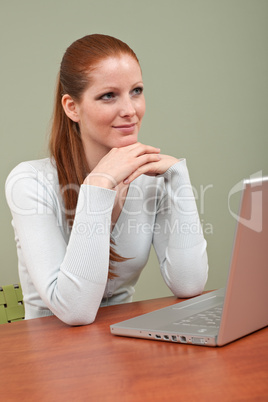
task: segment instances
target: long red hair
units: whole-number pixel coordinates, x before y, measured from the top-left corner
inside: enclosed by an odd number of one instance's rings
[[[73,221],[78,198],[78,189],[88,174],[89,170],[80,134],[79,125],[71,120],[64,112],[61,101],[64,94],[70,95],[74,101],[79,102],[84,92],[90,85],[90,72],[99,62],[108,57],[117,57],[123,54],[131,55],[139,64],[137,56],[127,44],[118,39],[107,35],[97,34],[92,34],[79,39],[68,47],[63,57],[58,75],[52,124],[49,147],[51,156],[55,161],[64,204],[66,220],[71,228]],[[112,247],[110,249],[110,261],[124,261],[125,259],[116,253]],[[109,277],[116,275],[109,271]]]

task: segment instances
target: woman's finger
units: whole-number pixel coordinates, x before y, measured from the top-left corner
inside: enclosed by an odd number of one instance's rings
[[[157,160],[152,160],[148,159],[148,162],[139,166],[135,171],[124,180],[124,183],[130,183],[142,174],[151,175],[149,176],[154,176],[165,173],[170,167],[179,161],[178,159],[171,156],[167,155],[158,154],[159,159]]]
[[[133,181],[138,177],[143,174],[147,174],[152,176],[160,174],[158,172],[158,168],[159,160],[157,161],[149,162],[145,164],[144,164],[135,170],[132,174],[127,177],[124,181],[125,184],[131,183]]]

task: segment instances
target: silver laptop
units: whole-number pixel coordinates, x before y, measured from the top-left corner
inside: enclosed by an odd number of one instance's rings
[[[268,325],[268,177],[261,177],[243,181],[243,186],[240,204],[240,213],[236,216],[237,224],[235,239],[227,283],[225,288],[195,297],[168,307],[164,308],[118,323],[111,325],[111,333],[117,335],[169,342],[209,346],[222,346],[260,329]]]

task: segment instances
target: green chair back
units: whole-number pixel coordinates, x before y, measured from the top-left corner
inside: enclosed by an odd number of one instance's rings
[[[20,285],[9,285],[0,287],[0,324],[8,323],[24,319],[25,314],[23,302],[23,298],[22,291]]]

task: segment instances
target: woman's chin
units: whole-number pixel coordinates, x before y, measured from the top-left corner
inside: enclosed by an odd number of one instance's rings
[[[129,135],[122,137],[118,142],[118,148],[121,147],[129,146],[134,144],[137,143],[138,139],[138,136],[136,135]]]

